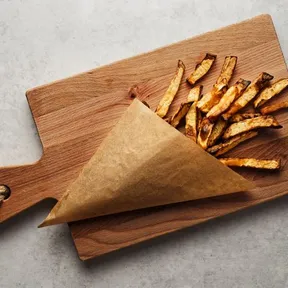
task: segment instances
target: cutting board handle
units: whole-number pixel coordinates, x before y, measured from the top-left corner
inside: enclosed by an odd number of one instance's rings
[[[5,199],[0,205],[0,223],[15,215],[24,210],[43,200],[43,189],[47,190],[47,187],[43,187],[39,181],[45,177],[50,177],[47,175],[45,175],[45,166],[41,158],[40,160],[34,163],[29,165],[6,167],[0,168],[0,183],[1,187],[6,186],[10,189],[10,194],[9,198]],[[48,190],[45,194],[49,198],[53,198],[53,192],[50,194]]]

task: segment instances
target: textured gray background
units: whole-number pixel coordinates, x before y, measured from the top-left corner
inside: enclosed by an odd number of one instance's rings
[[[98,1],[86,0],[78,1],[0,0],[0,142],[0,166],[33,162],[42,156],[41,145],[24,94],[26,89],[146,51],[263,13],[268,13],[272,15],[286,60],[288,56],[288,4],[288,0],[274,1],[269,0],[215,1],[172,0],[152,1]],[[288,196],[273,202],[154,240],[84,263],[79,260],[66,225],[42,229],[35,228],[47,214],[54,202],[45,202],[2,224],[0,232],[0,287],[156,287],[160,288],[211,287],[288,287]]]

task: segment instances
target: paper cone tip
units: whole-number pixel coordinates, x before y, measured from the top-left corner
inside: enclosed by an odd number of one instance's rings
[[[46,218],[39,226],[38,224],[38,228],[41,228],[46,227],[52,225],[53,225],[53,221],[46,220],[48,219]]]
[[[56,218],[54,214],[50,212],[46,218],[44,220],[38,227],[39,228],[47,227],[48,226],[55,225],[60,223],[62,223],[58,221],[60,220]],[[56,205],[57,207],[58,202]]]

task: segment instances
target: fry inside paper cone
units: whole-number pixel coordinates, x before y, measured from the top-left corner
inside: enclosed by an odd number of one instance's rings
[[[69,186],[63,197],[55,206],[44,222],[40,225],[41,227],[60,223],[68,222],[127,211],[214,196],[247,190],[253,188],[253,184],[224,165],[219,161],[204,151],[193,141],[187,138],[167,123],[139,101],[135,99],[119,121],[102,143],[94,155],[84,167],[77,179]]]

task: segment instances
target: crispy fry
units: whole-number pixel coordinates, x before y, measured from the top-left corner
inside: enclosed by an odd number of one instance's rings
[[[226,92],[228,88],[229,81],[231,80],[233,73],[237,63],[237,57],[235,56],[226,56],[222,67],[221,72],[216,82],[211,91],[204,95],[202,99],[199,102],[197,107],[203,112],[206,113],[214,106],[219,102],[221,98]]]
[[[197,106],[203,113],[207,113],[214,105],[216,105],[227,90],[227,84],[223,83],[219,83],[221,84],[215,84],[212,89],[213,90],[209,92],[204,95],[198,103]]]
[[[199,100],[200,98],[200,97],[203,87],[202,85],[198,85],[194,87],[190,90],[190,91],[187,98],[187,102],[194,102]]]
[[[223,136],[223,139],[227,139],[239,134],[260,128],[282,128],[282,127],[273,116],[269,115],[270,116],[262,116],[244,120],[230,125],[225,132]]]
[[[198,129],[197,124],[198,116],[197,109],[195,101],[191,106],[186,116],[185,135],[189,138],[196,142]]]
[[[245,120],[245,119],[249,119],[261,116],[261,114],[259,113],[245,113],[241,114],[236,114],[232,116],[229,120],[230,123],[234,123]]]
[[[261,169],[277,170],[280,169],[281,164],[280,160],[263,160],[251,158],[222,158],[218,159],[225,165],[227,166],[238,167],[245,167]]]
[[[254,102],[254,108],[260,107],[261,106],[269,100],[274,97],[280,93],[287,87],[288,87],[288,78],[284,79],[281,79],[276,82],[263,90],[258,97]]]
[[[179,124],[180,122],[185,116],[189,110],[192,103],[193,102],[190,102],[186,103],[182,103],[177,111],[172,118],[170,122],[171,126],[175,127],[176,128]]]
[[[166,92],[160,102],[156,110],[156,114],[162,118],[164,118],[166,115],[173,100],[179,89],[180,83],[185,70],[185,66],[183,62],[179,59],[176,73],[169,86]]]
[[[217,104],[207,113],[206,117],[208,117],[210,121],[214,121],[224,112],[225,112],[234,101],[241,96],[244,91],[251,82],[240,78],[236,83],[236,84],[230,87],[220,100],[218,104]]]
[[[288,101],[285,101],[277,104],[275,104],[268,106],[265,107],[260,110],[261,114],[264,115],[270,114],[277,111],[281,109],[288,108]]]
[[[258,132],[256,131],[252,131],[238,135],[235,136],[231,138],[226,142],[210,147],[207,151],[212,154],[215,154],[216,157],[220,156],[229,151],[241,143],[258,135]]]
[[[237,57],[235,56],[226,56],[222,67],[220,75],[217,80],[216,83],[216,84],[225,83],[228,85],[231,79],[237,63]]]
[[[213,127],[213,129],[211,134],[209,138],[208,145],[208,147],[213,146],[217,141],[223,134],[224,133],[227,126],[227,121],[226,121],[221,118],[219,118]]]
[[[189,138],[196,142],[197,136],[197,134],[199,130],[199,121],[200,123],[202,117],[201,113],[198,109],[197,106],[197,102],[200,98],[202,87],[203,86],[197,86],[193,88],[192,88],[189,94],[188,96],[188,100],[189,100],[193,99],[194,103],[191,105],[189,110],[186,116],[185,135]],[[190,97],[190,99],[189,98],[189,95],[192,94],[191,92],[194,88],[195,89],[193,92],[193,97]]]
[[[211,68],[216,59],[216,57],[218,56],[207,53],[202,61],[196,65],[195,69],[187,79],[187,82],[193,85],[198,81],[204,76],[206,75]]]
[[[251,83],[245,91],[230,107],[227,112],[226,112],[222,115],[223,119],[228,120],[231,116],[235,114],[241,109],[245,107],[258,93],[269,81],[273,79],[273,76],[265,72],[263,72]]]
[[[205,151],[208,147],[208,143],[210,135],[211,135],[214,124],[210,122],[208,118],[204,118],[201,123],[197,139],[197,142]]]

